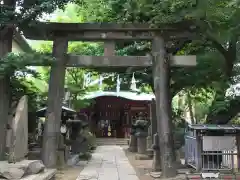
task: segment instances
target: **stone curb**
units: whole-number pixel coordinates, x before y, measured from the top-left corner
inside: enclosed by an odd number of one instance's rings
[[[45,169],[44,172],[38,174],[32,175],[30,175],[26,177],[19,179],[22,180],[53,180],[56,174],[57,170],[55,169]]]
[[[71,155],[73,156],[69,158],[67,162],[68,167],[69,166],[73,166],[76,165],[79,161],[79,155],[77,154],[73,155]]]

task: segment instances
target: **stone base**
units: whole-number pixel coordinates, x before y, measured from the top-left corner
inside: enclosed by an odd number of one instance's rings
[[[137,147],[130,147],[129,146],[128,151],[133,152],[137,152]]]
[[[153,172],[157,172],[161,171],[161,166],[160,162],[156,161],[153,160],[152,169]]]
[[[161,176],[161,172],[150,172],[150,176],[154,178],[155,179],[170,180],[185,180],[186,179],[186,175],[180,174],[179,173],[176,177],[168,178],[162,178]]]
[[[147,149],[147,155],[152,159],[154,154],[153,151],[153,149]]]
[[[147,140],[146,142],[146,137],[142,136],[138,136],[140,137],[137,137],[137,152],[140,154],[146,154],[147,144],[146,145]]]
[[[131,152],[137,152],[137,138],[133,135],[130,136],[129,145],[129,149],[127,149]]]
[[[54,180],[56,172],[58,172],[54,169],[45,169],[44,172],[38,174],[32,175],[30,175],[19,180]]]
[[[146,141],[147,147],[147,149],[151,149],[152,145],[152,137],[150,136],[149,135],[146,139],[147,143]]]
[[[14,163],[9,163],[6,161],[0,161],[0,176],[4,177],[6,179],[20,179],[24,177],[25,176],[37,174],[44,171],[45,167],[42,162],[43,161],[37,160],[24,160],[22,161]]]
[[[69,159],[67,160],[67,164],[68,166],[72,166],[76,165],[79,161],[79,154],[73,154],[75,155],[71,155]]]
[[[135,157],[136,160],[151,160],[151,159],[148,155],[142,154],[136,154]]]

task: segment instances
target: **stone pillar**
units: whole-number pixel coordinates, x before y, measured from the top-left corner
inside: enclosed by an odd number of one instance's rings
[[[177,175],[177,171],[174,165],[173,141],[171,129],[171,124],[172,118],[171,111],[170,84],[170,61],[168,57],[167,59],[165,48],[165,44],[163,39],[160,34],[156,34],[152,43],[153,65],[154,71],[153,69],[154,85],[156,101],[157,127],[159,137],[159,141],[161,156],[162,178],[168,178],[173,177]]]
[[[154,141],[152,149],[153,147],[153,158],[152,171],[156,172],[157,171],[161,171],[161,157],[160,153],[159,140],[158,140],[159,138],[157,133],[155,133],[154,136]]]
[[[62,134],[59,134],[59,138],[57,156],[57,164],[60,169],[63,169],[65,165],[65,157],[66,159],[65,154],[65,147],[66,149],[64,142],[64,138]]]
[[[56,36],[53,45],[53,55],[56,59],[51,67],[49,86],[47,107],[46,118],[44,129],[44,135],[42,149],[42,158],[44,165],[48,168],[55,168],[57,164],[57,150],[60,132],[61,114],[64,94],[64,90],[65,72],[67,58],[65,56],[67,52],[68,42],[66,38]]]
[[[151,123],[151,124],[149,128],[148,133],[149,133],[147,139],[147,150],[149,157],[152,157],[153,155],[153,151],[152,147],[154,140],[154,134],[157,133],[157,127],[156,110],[156,106],[155,99],[152,99],[151,104],[149,104],[150,119]]]
[[[148,130],[148,134],[149,133],[147,137],[147,149],[152,149],[152,136],[150,130]],[[148,128],[151,129],[151,127]]]
[[[155,99],[152,99],[151,105],[150,108],[150,114],[151,124],[151,128],[152,142],[154,142],[154,136],[157,132],[157,123],[156,108],[156,103]]]
[[[146,154],[147,147],[146,136],[138,135],[137,140],[137,152],[140,154]]]
[[[131,134],[130,136],[129,149],[130,152],[137,152],[137,137],[135,135]]]

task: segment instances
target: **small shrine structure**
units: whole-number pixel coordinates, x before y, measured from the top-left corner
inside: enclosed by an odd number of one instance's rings
[[[240,126],[234,125],[228,125],[200,124],[194,124],[188,126],[186,133],[185,140],[185,160],[186,164],[194,168],[196,172],[203,173],[209,172],[226,173],[230,173],[239,172],[240,165],[239,163],[240,151],[239,146],[240,130]]]
[[[125,138],[129,137],[130,133],[130,129],[132,124],[140,116],[146,120],[150,122],[150,107],[152,99],[156,99],[153,93],[150,94],[134,92],[126,91],[115,92],[103,91],[93,92],[88,94],[83,98],[88,99],[94,99],[94,103],[90,106],[86,108],[80,110],[80,112],[86,114],[88,117],[89,124],[91,124],[90,128],[92,132],[98,137],[108,137],[121,138]]]

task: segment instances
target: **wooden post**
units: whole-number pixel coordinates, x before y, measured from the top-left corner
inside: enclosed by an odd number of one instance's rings
[[[170,89],[170,64],[168,59],[166,59],[166,54],[164,45],[164,41],[161,37],[156,35],[153,41],[152,46],[153,55],[154,77],[154,84],[156,100],[157,127],[159,135],[159,141],[161,158],[162,178],[174,177],[177,173],[176,168],[174,165],[172,146],[172,138],[170,129],[171,113],[171,107],[169,101],[170,101],[169,97]]]
[[[237,167],[239,173],[240,171],[240,133],[238,130],[236,134],[236,139],[237,153]]]
[[[197,143],[196,147],[197,145],[196,150],[196,157],[197,155],[196,164],[196,172],[201,172],[202,168],[202,139],[201,135],[197,130],[196,135],[196,143]]]
[[[10,103],[10,79],[9,74],[5,74],[1,77],[0,78],[0,160],[5,160],[6,154],[5,153],[6,147],[6,140],[7,128],[8,118]],[[12,51],[12,45],[13,33],[13,29],[9,28],[7,29],[3,28],[4,33],[0,31],[0,62],[2,58]]]
[[[42,159],[46,167],[51,168],[56,167],[57,159],[57,153],[58,141],[60,133],[60,128],[61,116],[62,106],[64,94],[64,84],[65,76],[66,60],[65,55],[67,52],[68,43],[66,39],[61,37],[56,37],[53,44],[53,55],[57,60],[51,68],[49,84],[48,101],[48,105],[44,130],[43,149]]]

